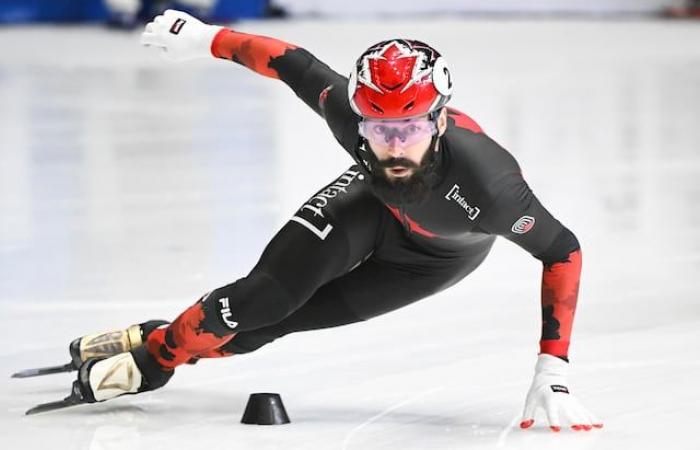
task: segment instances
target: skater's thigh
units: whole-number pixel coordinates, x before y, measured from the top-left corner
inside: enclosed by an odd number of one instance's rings
[[[290,315],[277,323],[240,333],[229,343],[222,348],[233,353],[245,353],[253,351],[278,338],[292,333],[340,326],[361,321],[404,306],[428,295],[431,291],[422,283],[413,282],[410,273],[382,265],[371,258],[348,273],[320,287],[308,301]]]
[[[272,278],[294,298],[302,302],[307,301],[320,286],[345,273],[371,254],[378,240],[378,234],[387,215],[386,209],[371,192],[369,185],[355,165],[346,171],[306,201],[268,244],[251,274],[262,273]]]
[[[437,271],[427,267],[419,270],[386,263],[371,257],[353,270],[319,288],[305,304],[279,323],[274,325],[268,330],[262,330],[264,334],[274,334],[278,337],[290,333],[339,326],[365,320],[395,310],[431,295],[452,284],[457,269],[445,269]]]
[[[446,289],[465,277],[480,265],[490,250],[494,238],[486,239],[482,242],[449,257],[439,257],[428,252],[409,238],[400,223],[387,215],[389,219],[382,223],[382,229],[373,252],[368,258],[348,272],[321,286],[306,303],[282,321],[277,329],[277,333],[287,333],[342,325],[368,319],[402,307]]]
[[[435,294],[455,284],[467,276],[481,264],[488,254],[494,241],[494,237],[487,237],[448,255],[437,255],[424,244],[420,244],[411,236],[406,235],[405,231],[398,221],[393,220],[386,223],[380,241],[371,257],[349,273],[329,283],[329,287],[334,291],[342,293],[343,304],[360,319],[365,320],[402,307]]]
[[[493,238],[487,239],[447,258],[435,256],[419,246],[407,236],[401,224],[389,217],[382,225],[381,235],[372,255],[352,270],[322,285],[304,304],[281,320],[266,326],[240,333],[227,346],[234,353],[253,351],[277,338],[291,333],[340,326],[368,319],[402,307],[441,291],[456,283],[470,273],[484,260],[492,245]]]
[[[365,320],[400,308],[427,297],[443,289],[449,284],[452,277],[448,272],[438,273],[431,270],[419,271],[396,265],[388,264],[373,258],[371,258],[351,272],[329,284],[331,289],[342,294],[342,300],[344,307],[360,320]]]

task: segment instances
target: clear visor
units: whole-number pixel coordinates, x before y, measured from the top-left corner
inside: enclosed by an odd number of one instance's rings
[[[359,123],[359,134],[369,141],[383,146],[387,146],[392,144],[404,147],[413,145],[436,134],[437,130],[435,123],[425,116],[420,118],[408,119],[392,121],[393,120],[379,120],[365,119]]]

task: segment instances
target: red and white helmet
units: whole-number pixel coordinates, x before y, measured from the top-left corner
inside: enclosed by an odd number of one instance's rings
[[[359,57],[350,76],[348,86],[348,94],[351,107],[361,117],[375,119],[399,119],[415,117],[432,113],[446,104],[452,94],[452,84],[449,71],[444,60],[436,50],[426,44],[414,40],[394,39],[374,44]]]

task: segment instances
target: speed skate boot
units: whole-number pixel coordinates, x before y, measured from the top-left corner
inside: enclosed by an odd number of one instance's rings
[[[12,375],[13,378],[25,378],[77,370],[89,359],[109,357],[141,347],[151,332],[161,326],[169,324],[162,320],[152,320],[139,324],[133,325],[125,329],[90,334],[74,339],[69,346],[70,362],[62,365],[23,370]]]
[[[74,383],[79,384],[83,399],[88,403],[105,401],[126,394],[133,394],[153,390],[161,387],[169,381],[173,374],[174,370],[164,370],[150,355],[144,345],[132,351],[122,353],[107,358],[91,359],[80,367],[78,378]]]
[[[69,346],[69,351],[74,367],[79,368],[87,361],[91,359],[107,357],[115,355],[135,349],[143,345],[150,333],[160,326],[167,325],[169,322],[161,320],[152,320],[144,323],[133,325],[124,330],[117,330],[89,335],[78,338],[71,342]]]
[[[144,345],[133,350],[108,357],[89,359],[80,366],[77,378],[73,383],[70,395],[60,401],[42,404],[27,411],[27,415],[49,411],[82,404],[100,402],[112,399],[122,395],[139,393],[156,389],[167,383],[173,374],[174,370],[164,370],[148,353]]]

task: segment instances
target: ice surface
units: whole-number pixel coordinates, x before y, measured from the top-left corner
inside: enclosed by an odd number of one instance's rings
[[[410,36],[434,44],[450,62],[456,87],[453,105],[472,115],[490,135],[516,155],[529,182],[544,204],[580,237],[584,253],[584,270],[572,350],[572,390],[606,422],[602,432],[552,434],[541,427],[521,432],[516,426],[535,362],[539,332],[539,263],[514,245],[500,240],[482,268],[454,288],[404,309],[361,324],[289,336],[252,354],[183,367],[164,390],[34,417],[22,416],[30,406],[67,395],[72,374],[25,380],[9,380],[12,371],[67,361],[67,343],[82,334],[154,318],[171,319],[205,291],[244,276],[270,237],[308,196],[352,164],[317,117],[281,83],[259,77],[225,60],[170,65],[139,46],[137,33],[114,33],[94,27],[0,29],[0,267],[0,447],[4,449],[374,449],[516,448],[521,449],[696,449],[700,401],[700,279],[700,26],[687,22],[476,21],[443,19],[420,22],[263,22],[238,24],[241,30],[276,36],[306,47],[343,74],[366,45],[391,36]],[[293,424],[279,427],[254,427],[238,424],[249,392],[281,392]]]

